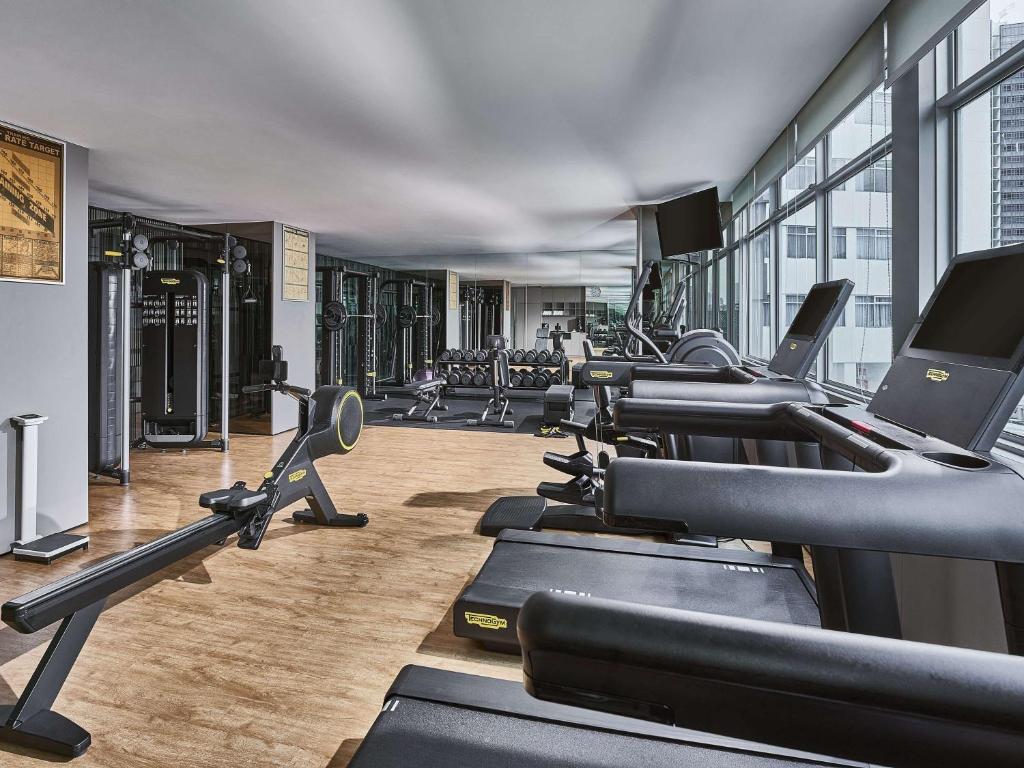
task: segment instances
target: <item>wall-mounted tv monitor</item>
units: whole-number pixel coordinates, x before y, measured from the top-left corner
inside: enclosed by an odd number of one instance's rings
[[[717,186],[707,189],[660,204],[656,208],[656,218],[662,256],[667,257],[724,247]]]

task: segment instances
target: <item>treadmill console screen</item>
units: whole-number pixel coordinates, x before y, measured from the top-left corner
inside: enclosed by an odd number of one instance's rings
[[[821,332],[823,324],[839,299],[843,289],[841,284],[815,286],[811,289],[796,315],[786,335],[814,338]]]
[[[1024,287],[1024,257],[1019,252],[999,257],[964,261],[952,268],[910,345],[918,349],[1001,359],[1011,358],[1024,336],[1024,312],[1021,307],[1021,292]]]

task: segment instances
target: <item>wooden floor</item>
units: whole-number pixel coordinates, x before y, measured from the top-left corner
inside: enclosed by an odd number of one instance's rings
[[[352,455],[327,457],[317,466],[340,511],[368,513],[371,523],[364,529],[324,529],[289,524],[280,513],[258,552],[213,547],[112,598],[54,708],[90,729],[94,744],[76,766],[206,766],[344,766],[377,713],[389,683],[404,664],[415,663],[514,679],[521,677],[517,658],[494,658],[451,636],[450,607],[461,588],[485,559],[492,542],[472,532],[479,516],[493,499],[507,494],[531,494],[538,481],[558,477],[539,460],[544,450],[571,445],[522,435],[369,427]],[[199,493],[245,478],[253,486],[291,437],[233,437],[230,454],[133,452],[131,488],[96,481],[90,490],[91,550],[66,557],[49,568],[0,557],[0,581],[6,599],[204,516],[195,501]],[[23,636],[4,626],[0,632],[0,700],[13,704],[41,656],[53,630]],[[10,768],[45,764],[39,753],[13,753],[0,750],[0,765]]]

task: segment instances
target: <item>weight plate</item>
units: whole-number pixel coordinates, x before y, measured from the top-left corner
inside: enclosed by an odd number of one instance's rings
[[[143,251],[147,250],[149,243],[148,237],[143,234],[137,234],[133,237],[132,244],[133,248],[138,251]]]
[[[410,305],[404,305],[399,308],[397,315],[398,323],[402,328],[410,328],[415,325],[417,318],[416,312],[414,307]]]
[[[323,305],[322,316],[322,327],[327,331],[332,333],[337,332],[344,328],[348,321],[348,313],[347,309],[343,303],[339,301],[329,301]]]
[[[436,327],[440,326],[442,319],[441,312],[436,306],[431,311],[430,321],[432,326]]]
[[[246,258],[247,253],[245,247],[240,245],[235,245],[231,250],[231,258],[237,260]]]

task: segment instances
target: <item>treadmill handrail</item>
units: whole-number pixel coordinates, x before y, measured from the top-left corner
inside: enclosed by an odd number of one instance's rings
[[[602,503],[603,520],[611,525],[810,545],[1024,564],[1024,517],[1019,506],[1023,479],[1011,470],[994,464],[986,471],[968,471],[946,467],[911,452],[880,449],[874,460],[886,469],[869,472],[733,465],[648,459],[613,459],[605,473]]]
[[[720,382],[753,382],[757,378],[740,366],[715,366],[702,364],[670,363],[663,365],[636,364],[632,368],[630,374],[631,381],[697,381]]]
[[[713,733],[832,756],[907,768],[940,764],[1019,765],[1024,746],[1024,659],[1000,654],[608,600],[538,592],[525,601],[517,624],[527,690],[539,698],[661,721]]]
[[[790,417],[789,404],[798,393],[791,387],[784,387],[786,400],[779,401],[778,396],[773,396],[778,390],[767,388],[744,388],[744,395],[766,393],[762,402],[720,402],[712,400],[671,400],[628,397],[619,399],[613,407],[614,426],[618,429],[658,429],[664,431],[706,436],[795,441],[806,440],[809,435],[804,428],[794,423]],[[712,397],[722,388],[721,397],[730,397],[729,387],[735,390],[738,385],[710,382],[680,382],[675,384],[685,395],[687,390],[702,390]]]

